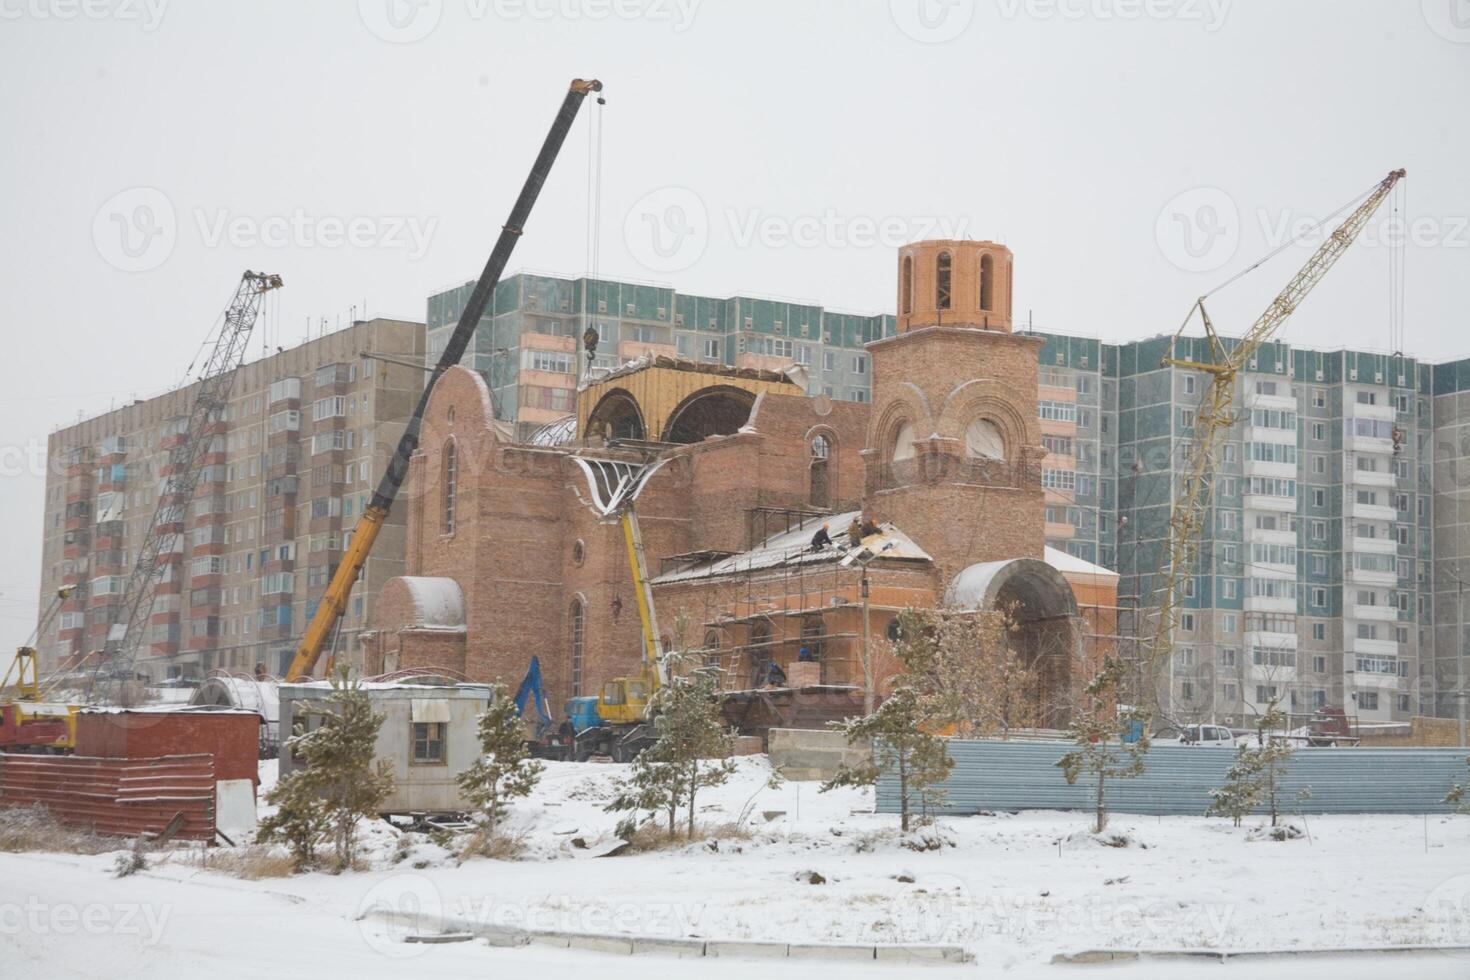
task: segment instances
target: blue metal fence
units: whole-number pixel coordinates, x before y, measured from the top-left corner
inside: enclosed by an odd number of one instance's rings
[[[1281,800],[1288,811],[1310,813],[1442,813],[1454,810],[1442,800],[1454,784],[1470,780],[1464,748],[1301,748],[1288,761]],[[1070,743],[985,740],[948,740],[948,750],[956,765],[945,785],[949,799],[939,813],[953,815],[1032,809],[1090,809],[1095,786],[1086,774],[1070,786],[1055,763],[1072,748]],[[1147,753],[1145,774],[1137,778],[1108,780],[1107,805],[1113,813],[1203,815],[1211,800],[1209,790],[1220,787],[1236,753],[1232,748],[1156,746]],[[898,811],[898,781],[886,774],[877,785],[877,811],[890,813]],[[1299,801],[1299,790],[1310,787],[1310,797]]]

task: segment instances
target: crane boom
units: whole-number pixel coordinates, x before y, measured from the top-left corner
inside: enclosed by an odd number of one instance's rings
[[[1183,471],[1183,480],[1171,511],[1165,553],[1159,567],[1166,580],[1159,592],[1158,619],[1143,663],[1152,695],[1157,693],[1157,675],[1171,654],[1186,581],[1193,576],[1210,503],[1217,450],[1233,421],[1236,375],[1262,345],[1272,338],[1315,286],[1358,236],[1368,221],[1406,171],[1398,168],[1383,178],[1325,240],[1240,339],[1228,346],[1216,332],[1201,296],[1173,338],[1160,366],[1202,371],[1209,377],[1209,386],[1202,395],[1194,423],[1194,437]],[[1200,316],[1211,361],[1198,361],[1174,357],[1178,339],[1197,311]]]
[[[367,508],[361,514],[341,560],[284,676],[289,680],[310,677],[329,638],[343,614],[350,592],[363,568],[407,473],[411,456],[418,447],[423,416],[435,383],[450,368],[460,361],[489,302],[544,183],[586,95],[603,89],[600,80],[573,80],[527,178],[481,274],[403,432],[397,446]]]
[[[162,555],[180,549],[188,509],[198,485],[214,436],[211,427],[223,420],[237,369],[241,363],[265,294],[284,285],[279,275],[245,271],[223,316],[222,325],[210,344],[186,418],[166,439],[168,457],[159,474],[162,479],[155,511],[124,587],[122,602],[115,607],[105,643],[114,674],[131,672],[148,626],[158,582],[158,565]],[[100,661],[92,676],[93,686],[105,661]]]

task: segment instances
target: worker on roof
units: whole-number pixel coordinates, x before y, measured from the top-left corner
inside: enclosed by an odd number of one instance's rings
[[[869,515],[865,515],[860,528],[861,534],[864,538],[881,533],[881,529],[874,519]]]
[[[856,548],[861,546],[863,534],[862,527],[857,516],[855,514],[847,530],[849,547]]]
[[[829,524],[823,523],[813,536],[810,543],[810,550],[813,552],[819,552],[832,545],[832,540],[829,533]]]

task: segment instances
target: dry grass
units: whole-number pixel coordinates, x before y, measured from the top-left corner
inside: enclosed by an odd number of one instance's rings
[[[515,860],[522,856],[527,848],[527,834],[523,831],[508,831],[503,828],[497,828],[493,833],[487,828],[481,828],[468,834],[458,854],[461,861],[474,857],[482,857],[495,860]]]
[[[59,824],[44,807],[37,805],[29,808],[0,809],[0,852],[18,852],[39,851],[80,854],[97,854],[118,850],[128,845],[120,838],[102,836],[85,832]]]
[[[295,869],[294,860],[287,854],[280,852],[269,846],[259,844],[233,848],[204,848],[191,852],[190,863],[199,868],[247,880],[288,877]]]

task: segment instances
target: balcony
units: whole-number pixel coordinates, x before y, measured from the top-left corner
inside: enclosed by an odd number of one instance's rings
[[[1247,492],[1243,496],[1243,507],[1248,510],[1258,510],[1283,513],[1295,513],[1297,505],[1296,497],[1251,493]]]
[[[1250,543],[1270,544],[1293,547],[1297,546],[1298,540],[1297,532],[1284,529],[1278,529],[1274,530],[1258,528],[1248,522],[1245,532],[1245,540]]]
[[[1256,596],[1247,595],[1243,601],[1245,612],[1256,612],[1296,613],[1297,601],[1294,597]]]
[[[1354,603],[1349,606],[1351,619],[1358,620],[1380,622],[1392,622],[1397,620],[1397,608],[1387,603],[1382,604],[1362,605]]]
[[[1346,647],[1348,651],[1359,655],[1396,658],[1398,651],[1398,645],[1395,639],[1368,638],[1351,635],[1346,639]]]
[[[1355,568],[1349,570],[1348,581],[1355,584],[1384,587],[1391,587],[1397,584],[1398,578],[1395,570],[1386,571]]]
[[[1350,551],[1379,554],[1397,554],[1398,546],[1396,541],[1392,536],[1366,537],[1354,535],[1345,540],[1345,548]]]
[[[1392,404],[1368,404],[1355,401],[1347,402],[1347,409],[1350,417],[1379,420],[1393,422],[1396,417],[1396,412]]]
[[[1254,385],[1248,385],[1243,395],[1243,403],[1248,409],[1257,408],[1293,411],[1297,410],[1297,399],[1290,394],[1290,387],[1285,381],[1277,384],[1277,394],[1271,394],[1256,392]]]
[[[1252,476],[1288,479],[1296,479],[1298,474],[1297,463],[1275,462],[1264,461],[1246,458],[1243,464],[1243,474],[1248,477]]]
[[[1354,519],[1388,523],[1396,520],[1398,515],[1396,510],[1391,503],[1368,504],[1355,501],[1350,504],[1350,514]]]

